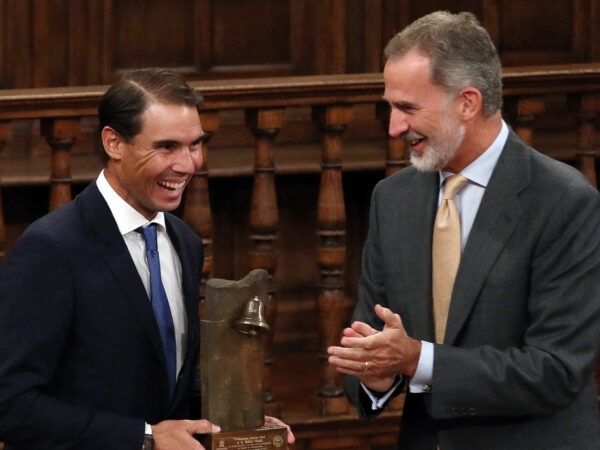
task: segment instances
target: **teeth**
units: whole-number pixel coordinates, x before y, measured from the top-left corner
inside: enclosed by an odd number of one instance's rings
[[[178,183],[174,183],[163,181],[159,181],[159,184],[170,189],[174,189],[175,190],[183,188],[185,185],[185,181],[180,182]]]
[[[412,146],[416,145],[423,141],[425,141],[425,137],[417,133],[412,132],[410,133],[405,133],[403,137],[408,144]]]

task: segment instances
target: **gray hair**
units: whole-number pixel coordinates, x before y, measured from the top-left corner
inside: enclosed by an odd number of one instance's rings
[[[454,95],[468,87],[473,87],[479,90],[482,96],[483,114],[488,117],[496,113],[502,107],[502,71],[500,59],[490,36],[472,13],[466,12],[454,14],[444,11],[439,11],[419,18],[391,39],[385,47],[384,56],[386,61],[399,59],[413,49],[431,58],[431,79],[434,84],[441,87],[447,94]]]

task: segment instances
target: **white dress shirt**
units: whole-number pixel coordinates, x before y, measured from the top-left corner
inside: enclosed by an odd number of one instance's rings
[[[185,337],[187,325],[187,317],[183,298],[181,272],[181,263],[166,230],[164,214],[160,212],[150,221],[120,197],[110,185],[102,170],[96,181],[98,189],[106,201],[127,246],[150,300],[150,275],[146,258],[144,236],[135,230],[151,223],[157,223],[157,244],[160,257],[161,277],[167,296],[174,324],[177,355],[177,374],[181,369],[186,352]]]

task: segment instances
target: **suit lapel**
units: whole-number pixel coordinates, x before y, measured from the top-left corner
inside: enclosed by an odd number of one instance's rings
[[[431,277],[431,263],[432,229],[437,206],[438,186],[439,181],[437,172],[415,172],[414,179],[409,183],[410,188],[403,205],[406,209],[400,212],[406,216],[396,222],[402,227],[397,235],[399,239],[397,251],[402,255],[400,261],[410,269],[405,273],[410,273],[410,279],[405,280],[408,286],[418,286],[408,294],[411,299],[409,304],[402,311],[403,316],[407,317],[405,323],[411,328],[406,330],[417,339],[433,340],[433,323]],[[414,239],[409,236],[424,236],[424,239]],[[424,234],[422,230],[429,230]]]
[[[167,231],[181,262],[182,278],[182,291],[187,317],[188,324],[187,343],[187,348],[191,350],[193,344],[198,337],[194,335],[195,331],[192,326],[193,323],[192,318],[198,315],[199,287],[195,281],[199,279],[200,274],[194,274],[190,273],[191,268],[196,267],[193,263],[194,258],[190,254],[190,248],[181,241],[180,234],[175,231],[176,222],[172,220],[169,214],[165,214],[165,218],[167,227]],[[187,353],[186,361],[190,355],[190,352]]]
[[[452,296],[447,326],[445,342],[452,345],[466,321],[486,278],[514,230],[523,212],[517,195],[530,183],[530,159],[526,147],[511,130],[509,137],[488,184],[463,253]]]
[[[187,245],[181,238],[184,234],[176,231],[181,225],[168,214],[165,214],[165,218],[167,231],[181,262],[182,292],[187,316],[186,349],[185,358],[183,362],[175,392],[171,403],[171,407],[180,403],[181,398],[184,393],[180,388],[182,384],[180,381],[190,377],[195,371],[195,367],[190,368],[191,365],[196,363],[198,354],[199,332],[197,325],[199,317],[199,284],[200,274],[193,274],[190,269],[195,268],[199,265],[193,262],[199,259],[202,260],[202,255],[192,255],[190,252],[196,247]]]
[[[159,332],[153,312],[145,289],[126,245],[107,204],[94,183],[81,193],[78,207],[82,214],[82,219],[88,229],[92,229],[97,240],[101,246],[100,253],[108,269],[125,294],[125,298],[129,301],[139,318],[154,350],[155,355],[164,371],[165,383],[166,381],[166,371]]]

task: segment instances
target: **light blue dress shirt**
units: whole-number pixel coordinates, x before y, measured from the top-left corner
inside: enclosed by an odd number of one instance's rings
[[[461,226],[461,249],[463,249],[467,241],[486,188],[508,137],[509,130],[507,125],[503,120],[501,129],[498,135],[490,147],[468,166],[460,172],[464,176],[469,180],[454,199],[460,216]],[[434,349],[434,343],[422,341],[421,354],[416,371],[409,383],[409,390],[413,393],[430,392],[432,388],[431,383],[433,371]],[[381,408],[398,385],[399,381],[385,396],[377,397],[365,387],[365,390],[371,399],[373,410]],[[445,181],[447,177],[454,174],[449,172],[440,172],[440,185],[438,203],[441,202]]]

